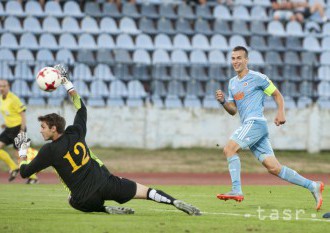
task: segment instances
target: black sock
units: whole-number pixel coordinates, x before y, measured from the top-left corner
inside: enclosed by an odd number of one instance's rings
[[[147,195],[147,199],[150,200],[152,200],[161,203],[168,204],[172,204],[172,206],[175,199],[176,201],[176,199],[160,190],[157,190],[149,188]]]

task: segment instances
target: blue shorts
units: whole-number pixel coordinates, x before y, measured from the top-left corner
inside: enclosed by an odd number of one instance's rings
[[[249,147],[251,151],[257,159],[261,162],[268,156],[275,156],[269,139],[269,135],[268,131],[267,122],[262,120],[250,120],[243,123],[243,125],[236,130],[232,135],[230,139],[238,143],[241,148],[244,149]]]

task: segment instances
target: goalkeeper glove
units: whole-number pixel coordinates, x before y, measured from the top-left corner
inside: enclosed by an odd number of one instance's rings
[[[72,83],[69,78],[69,73],[67,68],[62,64],[58,64],[54,66],[55,69],[59,71],[62,79],[62,84],[65,88],[67,91],[68,92],[75,89],[74,88],[74,87]]]
[[[18,149],[18,151],[20,158],[26,158],[27,156],[27,151],[30,145],[30,140],[31,139],[27,138],[27,133],[25,132],[20,132],[14,140],[15,144],[15,145]]]

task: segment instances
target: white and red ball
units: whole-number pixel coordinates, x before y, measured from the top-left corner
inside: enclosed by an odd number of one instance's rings
[[[36,79],[38,85],[40,89],[44,91],[51,92],[55,90],[60,86],[61,82],[61,76],[58,70],[57,70],[52,67],[44,67],[39,71],[37,76]]]

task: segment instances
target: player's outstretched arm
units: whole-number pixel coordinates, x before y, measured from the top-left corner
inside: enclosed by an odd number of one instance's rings
[[[276,89],[273,93],[272,95],[277,105],[278,110],[276,116],[274,120],[274,123],[278,126],[284,124],[286,121],[285,116],[284,103],[284,99],[282,95],[279,90]]]

